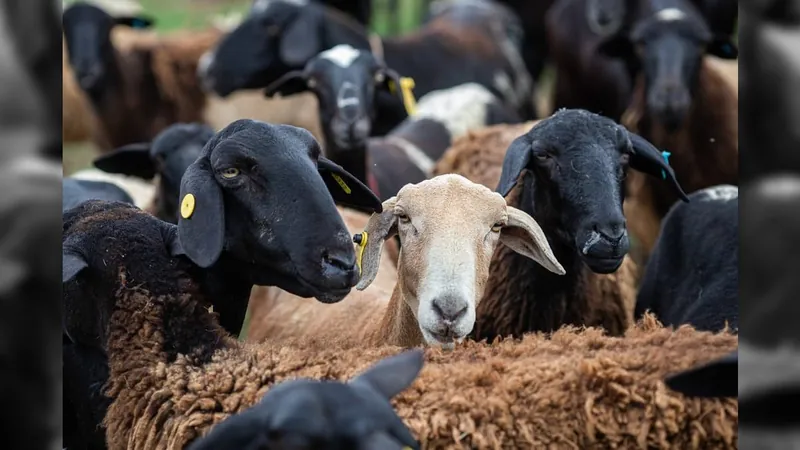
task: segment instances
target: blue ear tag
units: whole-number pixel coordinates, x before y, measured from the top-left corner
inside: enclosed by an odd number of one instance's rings
[[[667,164],[668,166],[669,164],[669,156],[671,156],[671,153],[667,151],[662,151],[662,156]],[[662,169],[662,175],[663,179],[666,179],[667,178],[665,170]]]

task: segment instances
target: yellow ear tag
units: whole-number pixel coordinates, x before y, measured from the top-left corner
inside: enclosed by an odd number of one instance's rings
[[[416,101],[412,91],[415,86],[414,78],[406,77],[400,77],[400,89],[402,90],[404,105],[408,115],[410,116],[416,114]],[[397,88],[393,80],[389,80],[389,87],[392,94],[395,93]]]
[[[187,219],[192,215],[195,207],[195,197],[191,193],[185,195],[181,203],[181,207],[180,211],[182,218]]]
[[[351,193],[351,189],[349,187],[341,177],[336,174],[331,173],[331,175],[344,191],[347,195]]]
[[[361,238],[355,242],[358,244],[357,253],[357,259],[356,263],[359,269],[359,273],[361,273],[362,259],[364,250],[367,244],[368,238],[368,234],[365,230],[360,234]]]

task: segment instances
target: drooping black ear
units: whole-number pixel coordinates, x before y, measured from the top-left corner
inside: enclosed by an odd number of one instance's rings
[[[389,400],[410,386],[420,373],[424,362],[424,352],[418,348],[383,359],[350,381],[351,384],[367,387]]]
[[[727,36],[716,35],[707,46],[706,50],[708,54],[724,59],[733,60],[738,58],[738,48],[731,38]]]
[[[185,253],[194,263],[203,268],[209,267],[217,261],[223,249],[225,233],[225,214],[222,191],[213,175],[211,166],[207,157],[203,157],[188,167],[182,179],[180,193],[181,202],[178,223],[178,236],[181,247]]]
[[[633,44],[626,32],[619,32],[613,34],[602,40],[602,41],[597,48],[597,52],[610,58],[617,58],[627,60],[635,57],[635,49]]]
[[[528,166],[532,152],[532,148],[529,135],[525,134],[516,138],[510,145],[506,152],[503,163],[502,172],[496,191],[505,197],[515,186],[523,170]]]
[[[382,204],[379,198],[364,184],[355,177],[340,166],[324,157],[320,156],[318,159],[318,171],[322,177],[335,202],[344,205],[372,213],[378,213],[382,212]]]
[[[308,91],[307,78],[303,71],[291,71],[285,74],[265,88],[264,93],[265,97],[270,98],[279,93],[283,98],[289,96]]]
[[[650,175],[660,179],[667,179],[678,196],[685,202],[690,202],[676,178],[674,171],[669,165],[664,156],[659,150],[648,141],[642,137],[626,130],[628,136],[630,140],[631,145],[629,149],[631,153],[630,158],[630,167],[636,170]]]
[[[392,69],[387,67],[382,67],[378,70],[384,75],[384,80],[381,84],[381,87],[388,92],[392,92],[392,88],[390,88],[390,84],[394,84],[394,95],[399,99],[401,103],[404,102],[403,92],[401,86],[401,77],[399,73]]]
[[[157,167],[150,154],[151,143],[135,143],[120,147],[109,153],[101,156],[97,158],[93,161],[93,165],[104,172],[128,175],[150,180],[155,177],[157,171]]]
[[[155,19],[152,17],[144,15],[137,16],[130,16],[116,17],[114,18],[115,24],[119,25],[126,26],[136,29],[148,29],[152,27],[155,23]]]
[[[738,397],[738,350],[723,357],[702,366],[694,368],[672,375],[665,380],[665,384],[671,389],[691,397]]]
[[[281,38],[279,49],[281,58],[285,64],[291,67],[304,66],[313,57],[323,50],[321,43],[321,30],[322,22],[321,13],[312,8],[303,8],[297,15],[294,20],[285,30]]]
[[[62,251],[62,283],[66,283],[74,279],[80,272],[89,266],[83,257],[71,251]]]

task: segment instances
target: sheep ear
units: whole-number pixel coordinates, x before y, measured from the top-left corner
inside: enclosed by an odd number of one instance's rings
[[[565,270],[556,258],[543,231],[535,220],[525,212],[511,206],[507,206],[508,221],[501,231],[500,242],[516,252],[537,262],[545,268],[554,273],[561,275],[566,274]]]
[[[264,91],[264,96],[270,98],[279,93],[282,97],[286,97],[308,91],[307,79],[302,71],[290,71],[266,87]]]
[[[630,143],[629,149],[631,153],[630,162],[630,167],[636,170],[650,175],[659,178],[667,179],[678,196],[685,202],[690,202],[676,178],[674,171],[669,165],[665,158],[667,158],[656,147],[644,138],[636,134],[626,130]]]
[[[80,272],[88,267],[88,265],[84,258],[72,252],[66,251],[62,251],[62,283],[66,283],[73,280]]]
[[[149,143],[134,143],[117,148],[113,152],[100,156],[93,161],[93,165],[104,172],[128,175],[150,180],[155,177],[157,170],[155,163],[151,157],[150,152],[151,148]]]
[[[381,85],[382,88],[388,92],[393,93],[400,101],[402,104],[405,101],[401,83],[401,77],[398,72],[394,70],[387,67],[383,67],[379,69],[384,75],[385,79]],[[393,83],[394,88],[389,87]]]
[[[303,66],[312,58],[322,50],[320,44],[321,37],[320,30],[322,24],[320,13],[309,8],[303,8],[292,23],[288,27],[281,38],[279,49],[281,58],[286,65],[290,67]]]
[[[394,213],[394,206],[396,202],[396,197],[392,197],[384,202],[382,206],[383,212],[373,214],[370,218],[364,231],[361,236],[362,240],[357,251],[358,259],[361,272],[360,280],[356,287],[357,290],[364,290],[375,280],[380,263],[383,244],[386,239],[394,236],[397,232],[397,219]],[[366,237],[366,243],[362,242]]]
[[[141,16],[132,16],[116,17],[114,20],[117,25],[127,26],[131,28],[138,29],[148,29],[152,27],[155,22],[154,18],[147,16],[139,15]]]
[[[501,176],[497,186],[496,191],[504,197],[514,188],[522,172],[529,165],[532,149],[529,136],[526,134],[516,138],[510,145],[506,152],[503,163]]]
[[[321,156],[318,159],[318,171],[322,177],[328,189],[336,203],[371,212],[382,212],[382,206],[379,198],[364,184],[355,177],[337,164]]]
[[[351,384],[363,386],[377,392],[387,400],[391,400],[395,396],[410,386],[420,373],[424,362],[424,352],[418,348],[383,359],[350,381]]]
[[[178,225],[178,236],[181,247],[185,253],[194,263],[203,268],[209,267],[217,261],[223,249],[225,233],[225,214],[222,191],[213,175],[208,158],[200,158],[187,169],[182,179],[180,193],[181,204]]]
[[[669,377],[664,381],[668,387],[687,396],[696,397],[738,397],[738,350],[727,355],[702,366],[683,371]]]
[[[724,59],[733,60],[738,58],[738,48],[734,42],[728,36],[720,35],[716,35],[707,46],[706,50],[708,54]]]

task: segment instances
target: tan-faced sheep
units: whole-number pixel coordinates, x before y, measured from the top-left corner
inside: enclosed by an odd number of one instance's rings
[[[566,324],[600,326],[613,335],[620,335],[632,323],[638,269],[626,254],[629,246],[622,206],[622,181],[628,167],[660,177],[663,169],[674,189],[684,197],[672,171],[655,148],[646,141],[609,119],[583,110],[561,110],[531,127],[527,125],[497,126],[469,134],[455,143],[438,164],[435,173],[458,173],[505,194],[508,203],[526,212],[540,224],[557,259],[568,273],[564,277],[554,275],[504,246],[500,246],[495,253],[485,296],[480,304],[474,335],[477,339],[520,334],[531,331],[550,331]]]
[[[259,92],[243,92],[233,98],[223,100],[204,91],[196,75],[199,59],[225,32],[218,28],[196,31],[185,31],[160,37],[140,27],[151,27],[153,20],[140,16],[110,15],[94,5],[76,4],[66,9],[64,16],[64,30],[67,57],[64,86],[64,110],[67,120],[63,126],[69,130],[69,140],[82,140],[89,129],[93,134],[92,140],[102,152],[128,144],[149,141],[164,128],[176,122],[205,122],[218,130],[240,117],[249,117],[277,123],[289,123],[309,129],[316,136],[321,136],[317,120],[315,99],[311,95],[289,100],[265,101]],[[82,25],[96,29],[98,38],[90,42],[79,42],[75,30]]]
[[[492,254],[500,242],[558,274],[563,274],[564,270],[555,258],[538,224],[524,212],[508,206],[500,195],[459,175],[448,174],[403,187],[396,196],[385,201],[382,213],[373,215],[359,237],[363,250],[360,281],[356,289],[363,291],[372,285],[379,272],[384,241],[393,243],[395,235],[399,236],[401,246],[396,285],[389,295],[384,284],[379,290],[352,293],[340,303],[328,305],[302,299],[287,293],[274,296],[269,303],[261,301],[251,304],[260,311],[258,323],[251,323],[248,333],[249,340],[268,340],[273,343],[295,337],[312,338],[323,344],[336,341],[349,344],[376,345],[383,344],[410,347],[426,344],[451,348],[471,332],[475,322],[476,309],[483,295]],[[334,322],[343,324],[347,328],[332,326]]]

